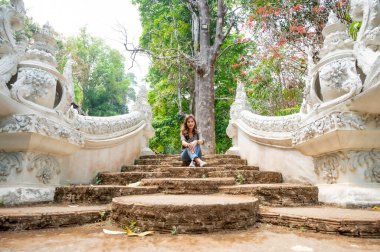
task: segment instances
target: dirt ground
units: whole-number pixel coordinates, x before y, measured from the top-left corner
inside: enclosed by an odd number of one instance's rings
[[[242,231],[234,231],[205,234],[186,235],[178,234],[177,235],[156,233],[151,236],[141,237],[129,237],[125,235],[112,235],[103,233],[103,228],[111,230],[122,230],[108,222],[103,222],[79,227],[13,232],[0,232],[0,251],[47,251],[51,252],[66,251],[137,251],[142,252],[147,251],[203,251],[207,252],[214,251],[222,252],[227,251],[263,251],[268,252],[273,251],[277,252],[290,251],[313,252],[320,251],[325,252],[332,251],[336,252],[341,251],[380,251],[380,239],[372,239],[354,238],[337,235],[333,235],[316,233],[299,229],[293,229],[274,226],[266,224],[259,224],[255,227]]]

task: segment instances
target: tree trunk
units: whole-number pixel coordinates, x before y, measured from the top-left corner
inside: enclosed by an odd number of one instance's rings
[[[207,67],[206,74],[202,75],[198,75],[196,80],[196,85],[198,88],[196,108],[196,114],[197,122],[205,139],[205,143],[202,147],[202,152],[205,154],[215,154],[215,117],[214,102],[215,98],[214,91],[214,69],[209,64]]]
[[[212,52],[210,42],[210,16],[209,7],[206,0],[201,0],[199,3],[199,17],[201,29],[199,31],[199,52],[197,56],[198,60],[196,71],[195,85],[196,89],[196,118],[199,126],[205,139],[205,144],[202,150],[205,154],[215,154],[215,126],[214,103],[214,64],[211,64],[211,54]]]

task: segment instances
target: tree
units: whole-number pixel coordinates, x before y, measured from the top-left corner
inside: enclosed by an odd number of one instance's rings
[[[146,52],[154,58],[166,60],[179,58],[191,67],[194,74],[193,78],[194,88],[191,95],[193,96],[195,107],[194,112],[203,134],[206,139],[205,145],[203,149],[205,153],[215,153],[215,92],[214,88],[216,63],[221,50],[222,43],[230,33],[233,28],[237,29],[237,20],[244,15],[242,10],[236,6],[246,2],[244,1],[234,1],[216,0],[212,1],[202,0],[174,0],[170,1],[166,0],[149,1],[145,0],[136,0],[132,2],[139,4],[143,27],[147,24],[153,21],[147,17],[157,14],[157,12],[167,13],[171,12],[170,8],[173,7],[178,11],[184,14],[188,19],[178,19],[191,25],[191,43],[176,44],[175,47],[167,48],[163,51],[156,51],[160,47],[151,44],[147,47],[143,48],[130,48],[127,39],[125,45],[126,50],[136,52]],[[178,23],[173,15],[174,30],[177,31],[176,27]],[[149,33],[148,36],[154,37],[157,35]],[[147,32],[143,36],[147,36]],[[174,32],[174,40],[176,35]]]
[[[327,1],[291,0],[287,1],[259,0],[255,4],[249,17],[243,25],[243,31],[250,36],[257,47],[243,56],[239,65],[244,68],[244,77],[249,98],[257,113],[267,115],[283,115],[299,111],[305,79],[307,73],[308,51],[312,53],[315,61],[318,60],[323,41],[322,31],[331,10],[337,13],[342,22],[347,23],[351,22],[348,12],[349,8],[348,2],[343,0]]]
[[[67,60],[67,55],[70,55],[74,63],[73,68],[73,77],[74,81],[76,102],[79,103],[84,111],[93,116],[108,116],[120,114],[128,112],[127,105],[128,100],[134,96],[134,91],[130,89],[131,83],[135,82],[132,74],[125,74],[124,58],[118,51],[107,46],[103,40],[92,36],[87,33],[84,27],[78,36],[69,38],[65,41],[63,41],[60,49],[57,55],[57,59],[59,63],[59,70],[62,70]]]

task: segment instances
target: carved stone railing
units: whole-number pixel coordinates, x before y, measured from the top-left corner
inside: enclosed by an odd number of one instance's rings
[[[64,69],[64,74],[59,73],[56,68],[57,64],[54,54],[56,49],[56,43],[50,26],[45,25],[40,33],[36,34],[33,39],[34,43],[28,46],[25,40],[15,41],[13,37],[13,32],[21,30],[25,13],[22,0],[12,0],[10,5],[0,6],[0,20],[2,24],[0,28],[0,89],[0,201],[7,204],[32,201],[52,200],[55,186],[62,184],[69,184],[90,183],[99,171],[119,171],[121,166],[133,163],[135,159],[142,155],[155,154],[148,148],[148,139],[155,135],[151,124],[152,112],[147,99],[147,90],[144,85],[140,86],[136,101],[129,114],[109,117],[96,117],[80,115],[72,105],[74,99],[72,71],[72,62],[70,57]]]
[[[335,203],[380,203],[380,84],[380,1],[353,0],[351,11],[354,20],[363,21],[356,42],[350,38],[346,31],[346,26],[339,22],[334,13],[330,13],[329,19],[323,31],[324,44],[320,54],[321,60],[315,65],[310,54],[304,99],[299,113],[283,117],[268,117],[255,114],[249,106],[242,82],[238,84],[236,98],[230,113],[231,119],[226,133],[232,138],[233,145],[227,152],[247,159],[249,164],[259,166],[263,170],[273,170],[282,172],[286,182],[300,182],[318,184],[320,188],[320,200]]]

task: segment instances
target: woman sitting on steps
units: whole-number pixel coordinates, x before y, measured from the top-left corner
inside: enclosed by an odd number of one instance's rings
[[[197,124],[194,116],[191,114],[186,116],[183,124],[181,127],[181,139],[183,150],[182,148],[181,158],[183,161],[190,162],[190,167],[195,167],[195,163],[201,167],[205,166],[207,163],[201,160],[202,155],[200,145],[205,143],[201,133],[197,128]]]

